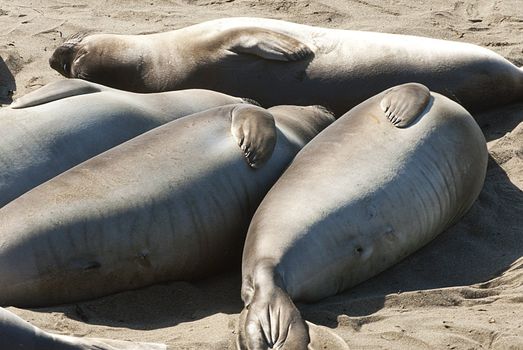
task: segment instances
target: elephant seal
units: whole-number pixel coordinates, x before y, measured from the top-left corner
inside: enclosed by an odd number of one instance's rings
[[[293,301],[311,302],[336,294],[381,272],[423,246],[459,219],[471,206],[479,194],[485,178],[487,162],[486,142],[480,128],[465,109],[449,99],[418,84],[405,84],[388,90],[360,104],[323,131],[303,149],[265,197],[254,215],[247,234],[242,263],[242,298],[246,306],[241,316],[238,346],[242,349],[307,349],[307,343],[314,340],[314,334],[310,334]]]
[[[214,108],[176,120],[147,132],[86,161],[31,190],[0,209],[0,305],[39,306],[88,299],[169,280],[193,279],[210,273],[236,257],[240,258],[242,244],[252,215],[263,197],[303,145],[334,120],[331,113],[319,107],[278,106],[267,110],[253,105],[238,104]]]
[[[58,350],[167,350],[166,346],[162,344],[146,343],[138,343],[127,341],[123,341],[93,338],[83,338],[53,334],[44,331],[30,324],[19,317],[3,308],[0,308],[0,349],[34,350],[43,350],[47,349]]]
[[[241,103],[242,99],[206,90],[190,90],[152,94],[137,94],[105,87],[101,85],[76,79],[53,82],[16,100],[10,107],[0,109],[0,207],[40,184],[91,157],[162,124],[190,114],[218,106],[235,103]]]
[[[455,100],[472,112],[495,106],[523,100],[523,71],[493,51],[471,44],[404,35],[322,28],[263,18],[226,18],[209,21],[168,32],[144,35],[78,34],[56,49],[49,60],[51,67],[67,77],[80,78],[131,91],[150,92],[191,88],[205,88],[230,94],[253,98],[265,107],[284,104],[310,105],[319,104],[331,109],[338,117],[361,102],[390,87],[413,81],[424,84],[431,89]]]

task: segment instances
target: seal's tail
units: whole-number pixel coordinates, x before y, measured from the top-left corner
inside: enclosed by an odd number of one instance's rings
[[[239,329],[237,344],[238,349],[242,350],[269,349],[281,349],[308,350],[309,336],[307,326],[300,314],[287,293],[277,286],[263,286],[255,291],[252,301],[242,312],[240,316]]]
[[[347,343],[340,337],[326,327],[317,325],[303,320],[298,310],[287,294],[279,286],[264,293],[255,293],[252,303],[245,308],[240,315],[239,329],[237,341],[237,350],[273,349],[318,350],[326,349],[349,350]]]

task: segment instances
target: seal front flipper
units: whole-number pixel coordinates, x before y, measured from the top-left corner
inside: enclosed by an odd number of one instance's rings
[[[54,82],[48,84],[15,100],[10,106],[12,109],[17,109],[39,105],[58,100],[63,98],[85,94],[93,93],[102,91],[104,87],[97,84],[78,79],[69,79],[67,80],[61,80]]]
[[[288,35],[269,30],[257,28],[240,28],[227,33],[228,37],[229,50],[238,54],[249,54],[257,56],[264,59],[282,61],[298,61],[313,56],[313,51],[304,43]]]
[[[430,100],[430,92],[428,88],[421,84],[415,83],[408,83],[389,89],[381,101],[380,106],[386,116],[393,125],[399,128],[404,128],[409,126],[416,120],[426,107]]]
[[[249,165],[254,168],[259,168],[271,157],[276,143],[276,128],[274,118],[269,112],[259,107],[248,105],[239,105],[232,110],[231,115],[232,119],[231,124],[231,132],[233,136],[243,152]]]

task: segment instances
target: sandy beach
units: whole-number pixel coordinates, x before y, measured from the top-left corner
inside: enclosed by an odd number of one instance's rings
[[[475,115],[487,139],[490,156],[486,182],[478,200],[464,218],[430,244],[392,268],[346,292],[314,304],[298,304],[303,316],[309,321],[329,328],[345,340],[352,349],[523,349],[523,102]],[[419,35],[478,44],[499,53],[518,66],[523,66],[523,4],[521,0],[410,1],[406,0],[273,0],[250,1],[242,0],[28,0],[13,0],[0,3],[0,103],[9,103],[8,91],[13,90],[15,98],[44,85],[64,78],[49,67],[48,60],[53,50],[69,36],[79,31],[139,34],[171,30],[211,19],[232,16],[254,16],[280,19],[325,27]],[[234,349],[238,316],[242,308],[240,296],[240,260],[237,265],[217,276],[201,281],[167,283],[74,304],[28,310],[11,307],[7,308],[36,326],[59,334],[166,343],[170,349]]]

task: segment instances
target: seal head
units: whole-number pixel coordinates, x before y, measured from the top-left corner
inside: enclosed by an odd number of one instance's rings
[[[78,50],[78,44],[87,36],[92,33],[84,32],[80,32],[71,36],[60,46],[54,51],[52,55],[49,59],[50,66],[64,76],[68,78],[73,78],[72,69],[73,62],[76,58]]]

